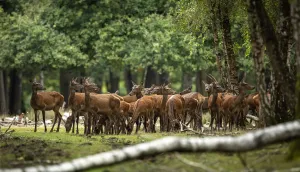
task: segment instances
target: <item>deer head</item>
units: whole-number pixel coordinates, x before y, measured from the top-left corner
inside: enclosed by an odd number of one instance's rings
[[[213,93],[215,91],[218,93],[227,91],[217,82],[213,82],[212,85],[212,89]]]
[[[65,124],[65,128],[67,133],[69,133],[72,127],[72,116],[69,116],[66,121]]]
[[[192,91],[192,86],[190,86],[184,90],[178,94],[183,95],[189,93]]]
[[[76,77],[74,80],[73,78],[70,82],[69,87],[71,90],[79,91],[83,89],[83,85],[79,84],[76,80],[78,79]]]
[[[147,95],[151,94],[151,91],[157,86],[155,84],[151,84],[153,85],[149,88],[145,88],[144,90],[144,94]]]
[[[162,86],[158,86],[154,87],[152,91],[150,91],[151,94],[166,95],[171,95],[176,93],[177,92],[168,86],[171,84],[166,84],[168,85],[163,84]]]
[[[141,93],[144,88],[143,83],[142,83],[139,85],[136,84],[132,81],[133,86],[131,92],[128,94],[131,96],[135,95],[139,93]]]
[[[202,81],[205,87],[205,91],[207,92],[211,92],[212,90],[212,84],[209,84],[204,81]]]
[[[44,88],[43,85],[37,82],[33,81],[32,84],[32,90],[36,91],[41,90],[46,90],[45,86]]]
[[[245,90],[251,90],[255,89],[255,86],[253,86],[245,82],[246,74],[245,72],[242,78],[239,82],[239,83],[238,87],[239,91],[240,94],[245,92]]]
[[[93,83],[85,82],[84,85],[84,89],[86,93],[92,93],[90,92],[97,93],[101,90],[100,89],[97,85]]]

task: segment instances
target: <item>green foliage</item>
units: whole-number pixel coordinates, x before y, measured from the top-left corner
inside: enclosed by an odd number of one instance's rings
[[[19,13],[15,12],[9,14],[0,13],[4,18],[2,21],[0,36],[0,44],[3,50],[0,54],[0,66],[3,68],[13,68],[25,70],[37,68],[46,66],[50,68],[64,68],[70,66],[77,66],[84,64],[85,56],[78,48],[72,44],[72,40],[66,35],[55,30],[46,24],[42,24],[39,18],[39,11],[34,13],[29,9]],[[27,2],[23,7],[27,7]]]

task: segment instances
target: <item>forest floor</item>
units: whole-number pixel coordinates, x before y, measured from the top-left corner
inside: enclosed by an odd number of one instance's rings
[[[39,127],[36,133],[33,132],[33,127],[20,127],[12,126],[10,130],[15,130],[9,136],[5,135],[0,135],[0,168],[12,168],[29,166],[41,164],[45,165],[58,163],[76,158],[120,148],[126,146],[149,141],[166,136],[195,137],[209,137],[213,136],[224,135],[223,132],[211,134],[207,133],[200,136],[189,132],[179,133],[149,133],[139,132],[139,134],[127,135],[101,135],[88,137],[81,135],[66,133],[63,126],[60,132],[46,133],[43,132],[43,126]],[[204,166],[209,168],[213,171],[300,171],[300,159],[292,161],[287,161],[288,148],[289,144],[288,142],[268,146],[258,150],[238,154],[234,153],[212,153],[208,152],[200,153],[165,153],[155,156],[129,161],[114,165],[88,170],[89,171],[141,171],[145,172],[150,171],[206,171],[202,167]],[[237,131],[239,132],[228,133],[225,135],[239,135],[246,131]],[[2,127],[2,133],[7,129]],[[243,166],[241,159],[245,162]]]

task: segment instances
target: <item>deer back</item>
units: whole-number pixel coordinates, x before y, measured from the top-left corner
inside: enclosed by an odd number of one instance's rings
[[[56,107],[62,107],[62,106],[64,102],[64,96],[57,92],[53,91],[49,92],[38,92],[36,96],[31,98],[31,104],[32,108],[37,109],[51,110],[55,108]]]
[[[134,102],[137,101],[137,97],[135,95],[129,96],[131,95],[125,95],[124,97],[123,95],[123,100],[127,102],[128,103]]]

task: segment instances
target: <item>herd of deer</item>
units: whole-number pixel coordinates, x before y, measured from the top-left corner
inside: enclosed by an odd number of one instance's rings
[[[193,130],[201,130],[202,124],[202,111],[210,111],[211,117],[210,127],[212,132],[215,129],[219,131],[222,126],[226,132],[228,126],[231,132],[234,124],[236,128],[245,128],[246,115],[249,109],[259,112],[259,94],[253,94],[247,95],[245,90],[252,90],[254,87],[244,82],[244,79],[238,84],[239,94],[235,95],[226,91],[217,81],[212,75],[208,75],[213,82],[209,83],[203,82],[206,90],[210,96],[206,97],[197,92],[191,92],[191,86],[179,93],[177,93],[167,85],[156,86],[152,84],[151,88],[144,88],[143,84],[139,85],[134,83],[131,92],[125,96],[120,96],[116,93],[98,94],[99,89],[97,85],[85,78],[82,84],[73,79],[70,82],[69,88],[70,94],[68,100],[69,103],[68,108],[72,110],[71,116],[66,120],[65,125],[66,131],[70,133],[71,127],[73,134],[75,129],[75,121],[76,123],[76,133],[79,133],[78,126],[79,116],[84,116],[84,134],[91,134],[89,133],[97,134],[101,133],[110,134],[131,134],[135,123],[136,127],[135,134],[139,131],[141,124],[143,124],[145,132],[156,132],[155,125],[159,118],[161,132],[177,131],[191,124]],[[38,90],[46,90],[40,83],[32,82],[32,90],[31,105],[34,110],[35,116],[35,133],[37,129],[37,111],[42,110],[45,133],[47,130],[45,123],[45,111],[53,110],[55,114],[55,118],[50,132],[52,132],[55,124],[58,118],[58,126],[56,131],[58,132],[62,117],[59,111],[64,102],[64,97],[59,93],[54,91],[50,92],[43,91],[38,93]]]

